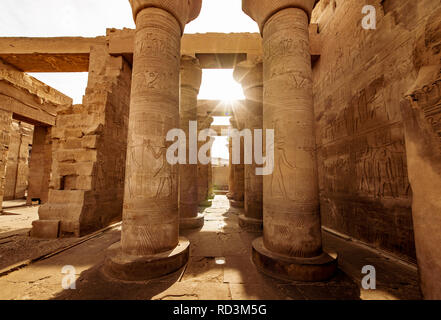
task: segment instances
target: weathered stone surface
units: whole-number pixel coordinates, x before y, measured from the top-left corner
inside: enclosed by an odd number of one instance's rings
[[[399,108],[402,98],[414,83],[419,69],[424,64],[439,64],[439,32],[440,10],[437,1],[396,1],[388,0],[382,5],[375,3],[377,15],[377,30],[363,30],[360,20],[363,3],[339,2],[335,8],[331,2],[320,1],[312,14],[312,22],[325,26],[320,29],[323,54],[313,69],[314,95],[321,209],[321,216],[323,225],[376,247],[415,260],[415,250],[411,206],[412,194],[407,175],[407,163],[402,119]]]
[[[312,70],[309,49],[308,17],[315,1],[266,1],[254,2],[243,0],[244,11],[259,23],[263,34],[263,82],[265,90],[263,94],[263,129],[274,129],[274,145],[266,146],[266,153],[272,148],[274,152],[274,169],[271,175],[263,176],[263,238],[256,239],[253,243],[253,261],[260,270],[274,277],[280,277],[285,279],[311,281],[321,281],[331,277],[336,269],[336,260],[322,251],[316,151],[315,140]]]
[[[114,56],[124,56],[130,63],[133,59],[135,30],[129,29],[118,30],[108,28],[106,37],[87,38],[73,37],[38,38],[10,37],[0,38],[0,59],[20,70],[26,72],[85,72],[89,71],[90,53],[90,47],[102,45],[108,43],[110,54]],[[207,33],[203,34],[185,34],[182,39],[181,55],[197,56],[204,68],[233,68],[236,64],[250,56],[262,56],[262,48],[260,36],[256,33]],[[310,26],[311,48],[311,53],[313,61],[317,60],[320,55],[320,35],[315,24]]]
[[[146,256],[142,256],[128,255],[123,252],[121,245],[119,242],[109,247],[107,255],[108,255],[104,266],[104,272],[109,276],[113,278],[129,281],[142,281],[149,280],[173,273],[181,268],[187,263],[189,256],[190,242],[185,238],[180,238],[178,243],[173,249],[155,254]]]
[[[5,178],[6,182],[4,192],[4,200],[23,199],[28,186],[29,162],[29,153],[32,142],[33,126],[19,121],[13,120],[10,131],[11,131],[11,137],[8,149],[8,160],[6,168],[6,174]]]
[[[4,188],[6,184],[5,175],[6,177],[6,168],[8,156],[8,152],[11,136],[12,114],[11,112],[0,110],[0,126],[1,130],[0,135],[0,201],[3,201],[4,192]]]
[[[187,2],[177,1],[139,1],[135,0],[131,2],[137,28],[136,32],[131,95],[125,181],[123,221],[121,240],[116,253],[109,257],[106,264],[107,270],[112,270],[113,277],[125,280],[150,279],[178,270],[188,261],[190,243],[184,238],[179,238],[178,185],[178,166],[169,164],[166,154],[168,145],[166,138],[169,130],[179,128],[179,101],[180,67],[181,59],[180,52],[181,38],[186,22],[191,21],[199,14],[201,2],[196,0]]]
[[[181,29],[175,18],[169,12],[156,8],[148,8],[141,11],[136,19],[137,27],[136,44],[133,69],[133,81],[129,119],[129,128],[123,220],[122,249],[125,254],[140,256],[155,254],[173,249],[178,243],[179,226],[178,203],[178,166],[169,164],[166,158],[167,143],[165,138],[169,129],[179,128],[179,87],[180,45]],[[143,44],[150,41],[153,33],[157,41],[151,47]]]
[[[35,220],[37,221],[33,221],[30,236],[36,238],[51,239],[58,238],[59,234],[60,226],[60,221],[58,220]]]
[[[159,8],[167,12],[173,16],[178,22],[181,28],[181,33],[183,33],[186,24],[195,19],[196,19],[200,12],[202,4],[202,0],[190,0],[186,1],[174,0],[129,0],[133,11],[133,16],[138,28],[138,20],[137,22],[138,15],[143,9],[154,8]]]
[[[268,49],[264,55],[263,68],[265,93],[264,94],[264,129],[275,129],[274,162],[274,173],[263,177],[264,242],[267,249],[283,255],[301,257],[313,257],[321,254],[321,239],[315,146],[314,115],[312,89],[312,74],[309,53],[305,50],[308,39],[307,27],[308,21],[306,13],[302,9],[290,8],[278,12],[267,21],[264,31],[264,47]],[[290,51],[272,51],[273,44],[290,40],[306,44],[294,48]]]
[[[52,130],[52,148],[53,160],[48,203],[39,208],[40,219],[61,219],[60,235],[73,235],[78,236],[86,234],[108,225],[113,222],[121,219],[125,171],[126,141],[128,125],[128,112],[130,99],[131,77],[131,68],[122,57],[111,57],[108,53],[106,45],[91,48],[91,59],[88,86],[82,105],[75,105],[64,108],[58,112],[56,126]]]
[[[7,38],[0,38],[0,59],[20,70],[26,72],[87,72],[89,69],[89,63],[90,47],[96,45],[104,44],[106,40],[105,37],[88,38],[76,37],[37,38],[23,38],[25,37],[13,38],[9,37]]]

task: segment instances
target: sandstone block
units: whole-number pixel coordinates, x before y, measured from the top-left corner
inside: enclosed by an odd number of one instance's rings
[[[35,238],[49,239],[58,238],[59,234],[59,230],[60,222],[59,220],[37,220],[32,222],[32,227],[30,235]]]

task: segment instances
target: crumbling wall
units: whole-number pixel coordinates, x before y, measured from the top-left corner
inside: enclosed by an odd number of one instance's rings
[[[33,131],[33,126],[26,123],[13,120],[11,126],[11,134],[9,146],[8,159],[6,169],[4,195],[4,200],[20,199],[25,197],[26,191],[28,186],[29,164],[29,147],[32,143]]]
[[[321,0],[313,13],[312,22],[318,23],[322,42],[321,58],[313,67],[315,106],[322,222],[324,226],[363,241],[378,248],[414,259],[415,251],[411,209],[412,191],[408,180],[403,125],[400,110],[400,102],[415,80],[419,69],[425,62],[424,51],[441,49],[429,40],[419,43],[420,35],[426,33],[429,23],[441,20],[441,3],[437,0],[374,0],[370,1],[342,0]],[[375,31],[362,29],[362,7],[368,4],[376,6],[377,23]]]
[[[60,220],[60,234],[80,236],[98,229],[121,219],[123,198],[129,103],[130,102],[131,68],[122,57],[111,57],[108,53],[106,45],[93,47],[91,51],[89,79],[83,104],[70,106],[58,112],[56,124],[52,130],[53,148],[53,161],[48,203],[42,206],[39,211],[40,220]]]

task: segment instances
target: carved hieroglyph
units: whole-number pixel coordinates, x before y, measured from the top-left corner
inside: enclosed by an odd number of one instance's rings
[[[153,7],[147,7],[135,14],[137,27],[136,31],[129,124],[122,234],[121,244],[124,253],[136,256],[147,256],[170,250],[177,246],[179,234],[178,195],[178,167],[170,165],[165,157],[168,146],[166,136],[168,131],[179,127],[179,104],[180,48],[182,27],[174,15],[164,9]],[[139,7],[132,3],[134,10]]]
[[[194,218],[198,216],[198,164],[190,164],[189,159],[189,139],[190,135],[189,128],[189,121],[197,121],[197,96],[201,85],[202,73],[198,60],[189,56],[183,56],[181,60],[181,71],[180,116],[180,128],[185,131],[187,141],[186,145],[187,149],[187,164],[179,166],[180,183],[179,181],[180,191],[179,210],[181,219]]]

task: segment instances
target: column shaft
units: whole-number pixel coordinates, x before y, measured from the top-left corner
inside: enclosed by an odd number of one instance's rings
[[[229,152],[229,177],[228,182],[229,190],[227,194],[228,199],[233,199],[234,193],[234,168],[232,162],[232,140],[233,139],[229,138],[229,146],[228,144]]]
[[[237,65],[234,71],[234,79],[241,84],[246,98],[245,105],[245,109],[244,123],[245,129],[249,130],[254,138],[254,129],[263,129],[263,65],[261,59],[255,59],[254,61],[250,60],[243,61]],[[262,196],[263,180],[262,176],[255,173],[258,166],[254,157],[251,164],[244,164],[244,202],[245,214],[239,216],[239,225],[247,231],[260,231],[262,228],[263,217],[262,208]],[[255,144],[253,150],[258,146]]]
[[[322,254],[319,207],[317,167],[315,149],[315,142],[311,63],[309,49],[308,16],[302,9],[288,8],[278,12],[269,19],[265,25],[263,33],[264,59],[264,129],[275,129],[274,156],[274,173],[264,177],[264,244],[267,249],[279,254],[297,257],[313,257]]]
[[[288,280],[313,281],[320,281],[328,279],[334,274],[337,266],[336,258],[322,251],[320,214],[319,209],[318,180],[316,156],[312,83],[312,75],[308,27],[309,19],[315,0],[286,0],[282,1],[263,0],[259,1],[243,0],[244,11],[251,15],[259,24],[263,37],[263,129],[274,130],[274,143],[270,142],[263,144],[267,159],[274,150],[274,168],[271,174],[263,175],[263,237],[253,241],[252,259],[258,269],[271,276]]]
[[[178,167],[170,165],[166,158],[167,146],[166,137],[168,130],[179,127],[179,78],[181,29],[176,19],[165,10],[151,7],[144,9],[137,15],[131,101],[129,120],[128,145],[122,235],[122,248],[124,253],[131,255],[151,255],[170,250],[177,246],[179,234],[178,207]]]
[[[199,66],[199,62],[195,58],[184,56],[181,60],[181,76],[180,109],[180,127],[186,134],[187,160],[187,164],[180,165],[179,170],[180,179],[179,180],[180,198],[179,202],[180,224],[180,228],[196,228],[203,225],[203,216],[198,216],[198,164],[190,164],[190,155],[189,151],[190,143],[190,139],[189,121],[197,121],[197,97],[201,82],[202,71]],[[197,150],[192,151],[197,153]]]
[[[236,164],[232,163],[232,167],[234,175],[233,184],[234,182],[233,192],[230,203],[233,207],[242,208],[244,207],[244,182],[245,178],[244,176],[245,172],[244,165],[244,148],[243,139],[241,136],[240,141],[240,163]],[[244,125],[239,119],[242,119],[242,117],[239,118],[239,112],[237,111],[232,119],[229,120],[233,128],[239,130],[239,131],[243,129]]]
[[[205,164],[198,163],[198,202],[200,206],[204,207],[211,206],[211,202],[209,200],[209,180],[208,182],[209,176],[209,164],[205,165]],[[210,128],[212,121],[213,121],[211,117],[207,117],[199,117],[198,126],[198,131],[201,131]],[[198,141],[198,149],[207,142],[205,141]]]
[[[256,164],[255,160],[254,158],[252,164],[245,164],[245,193],[244,198],[245,218],[251,221],[255,220],[260,230],[263,218],[263,176],[259,175],[256,175],[256,169],[261,166]],[[252,132],[254,138],[254,129],[263,129],[263,86],[257,86],[246,90],[247,104],[247,109],[248,113],[254,116],[247,117],[246,126]]]

